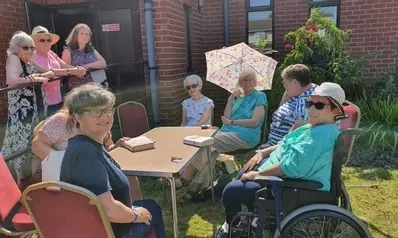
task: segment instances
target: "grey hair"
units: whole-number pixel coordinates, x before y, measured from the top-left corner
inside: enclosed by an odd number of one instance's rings
[[[97,84],[89,83],[76,88],[75,88],[67,94],[65,98],[64,105],[68,110],[70,116],[75,114],[82,115],[85,109],[89,107],[108,106],[114,106],[116,99],[114,94],[103,87]]]
[[[7,50],[7,56],[9,56],[13,54],[17,54],[20,46],[35,46],[34,40],[26,33],[22,31],[18,31],[14,33],[9,43],[9,47]]]
[[[202,88],[203,84],[203,82],[200,76],[193,74],[195,75],[190,75],[185,78],[183,82],[184,88],[189,84],[187,83],[191,83],[198,84],[199,88]]]

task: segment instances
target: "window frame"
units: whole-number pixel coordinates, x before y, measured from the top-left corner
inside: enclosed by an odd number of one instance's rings
[[[184,29],[185,41],[186,55],[187,61],[187,65],[186,69],[187,73],[193,73],[192,54],[192,49],[191,29],[190,24],[191,26],[191,19],[192,7],[186,4],[183,5],[184,13]]]
[[[246,0],[245,2],[246,14],[246,34],[245,38],[246,40],[246,44],[250,45],[249,44],[249,14],[250,12],[254,12],[271,11],[272,15],[272,40],[271,49],[274,50],[275,36],[275,7],[274,0],[270,0],[270,4],[265,6],[259,6],[251,7],[250,4],[250,0]],[[275,55],[272,52],[271,56]]]
[[[341,0],[327,0],[319,2],[313,2],[313,0],[309,0],[309,5],[308,18],[310,17],[311,11],[313,8],[328,7],[337,7],[336,26],[339,27],[340,27],[340,23],[341,5]]]

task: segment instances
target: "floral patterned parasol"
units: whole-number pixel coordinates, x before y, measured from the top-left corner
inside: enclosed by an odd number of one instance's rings
[[[277,61],[255,50],[243,42],[230,47],[225,47],[221,49],[206,52],[207,72],[206,80],[211,82],[231,92],[233,92],[236,87],[238,80],[240,71],[245,68],[251,68],[257,72],[258,76],[258,83],[256,89],[259,90],[267,90],[271,89],[273,76],[277,65]]]

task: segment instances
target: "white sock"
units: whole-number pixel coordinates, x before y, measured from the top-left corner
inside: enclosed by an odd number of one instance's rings
[[[221,228],[223,229],[225,233],[228,233],[229,229],[229,223],[228,225],[225,221]]]

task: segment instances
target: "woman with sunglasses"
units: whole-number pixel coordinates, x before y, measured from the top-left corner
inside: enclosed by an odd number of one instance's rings
[[[130,194],[128,179],[123,173],[118,164],[112,159],[104,145],[104,140],[113,125],[114,113],[115,95],[98,85],[92,84],[86,84],[72,90],[65,98],[65,107],[68,109],[69,115],[73,120],[79,130],[79,135],[75,136],[68,141],[68,145],[64,156],[61,168],[60,180],[75,185],[82,187],[94,193],[98,198],[103,207],[108,218],[111,223],[115,237],[144,237],[145,233],[154,228],[157,238],[165,238],[165,233],[164,224],[161,209],[153,200],[132,201]]]
[[[33,30],[31,36],[35,42],[36,47],[36,51],[32,58],[32,63],[34,64],[38,71],[42,73],[51,70],[55,76],[75,76],[80,77],[84,76],[86,72],[84,68],[71,66],[67,64],[56,55],[51,49],[52,46],[58,42],[60,37],[58,35],[50,33],[45,27],[41,26],[36,26]],[[47,115],[53,115],[62,106],[61,83],[60,79],[52,82],[47,83],[43,88],[47,101],[48,106],[47,111]]]
[[[182,103],[183,110],[182,111],[182,122],[181,126],[191,126],[212,125],[212,115],[214,104],[212,100],[206,96],[202,95],[201,91],[203,83],[201,78],[197,75],[190,75],[184,79],[183,83],[186,90],[189,94],[190,98],[184,100]]]
[[[262,163],[251,171],[240,174],[240,179],[230,182],[224,189],[222,199],[226,214],[226,221],[214,237],[219,238],[228,237],[229,225],[234,217],[241,211],[241,203],[245,204],[249,211],[253,211],[254,200],[255,193],[263,187],[263,185],[254,181],[257,176],[274,176],[317,181],[323,184],[322,190],[326,191],[330,190],[330,184],[332,165],[334,144],[340,132],[336,120],[343,119],[345,114],[342,105],[345,100],[345,92],[338,84],[326,82],[317,87],[311,95],[307,102],[308,114],[308,123],[292,131],[283,138],[281,142],[276,145],[263,150],[263,159]]]
[[[40,87],[27,86],[17,89],[11,90],[7,92],[8,104],[8,119],[3,143],[1,149],[1,154],[6,157],[15,153],[20,152],[28,148],[33,129],[39,121],[38,104],[45,104],[45,102],[38,102],[39,98],[36,98],[36,89],[40,92]],[[6,83],[8,87],[28,84],[34,82],[46,83],[49,78],[54,76],[52,72],[38,74],[36,68],[31,64],[31,60],[36,48],[33,39],[23,31],[17,31],[12,37],[7,51],[6,72]],[[26,153],[13,160],[17,173],[18,179],[22,179],[29,178],[32,174],[32,170],[29,162],[33,156],[31,153]]]

